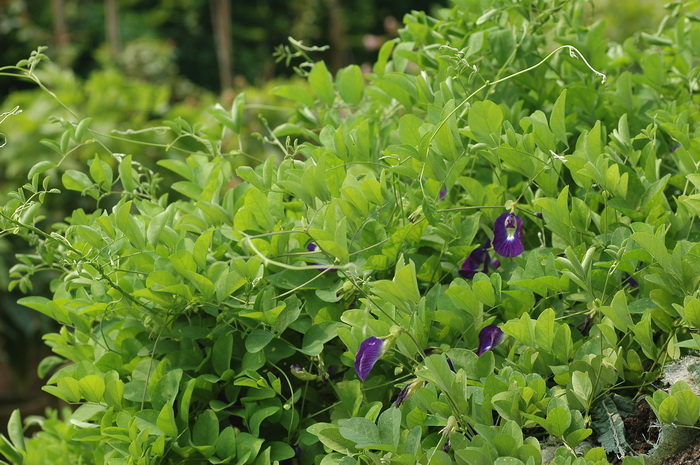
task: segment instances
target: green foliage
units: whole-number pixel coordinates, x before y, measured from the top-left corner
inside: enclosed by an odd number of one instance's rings
[[[44,338],[63,363],[50,373],[45,390],[75,407],[64,423],[54,418],[37,438],[24,440],[18,415],[0,449],[9,460],[47,464],[59,446],[82,463],[180,463],[187,461],[262,465],[293,458],[300,447],[299,463],[496,464],[543,464],[546,436],[555,442],[552,464],[606,464],[606,452],[629,453],[621,421],[634,397],[644,393],[662,422],[692,426],[699,420],[700,401],[687,383],[652,393],[664,365],[700,348],[697,336],[700,278],[696,197],[698,169],[696,70],[700,26],[680,9],[672,10],[653,42],[643,35],[619,45],[603,41],[603,24],[584,26],[580,2],[548,1],[482,3],[462,0],[433,18],[419,11],[406,16],[400,39],[383,48],[371,74],[350,66],[333,76],[323,62],[298,67],[309,83],[284,85],[273,91],[295,106],[282,123],[265,124],[261,139],[279,152],[256,166],[238,166],[224,145],[225,134],[244,131],[248,95],[237,98],[230,108],[215,105],[206,124],[191,125],[182,118],[165,122],[169,148],[185,138],[195,145],[184,157],[158,160],[156,169],[140,163],[138,150],[110,161],[103,152],[89,157],[85,167],[62,170],[60,189],[80,191],[86,203],[62,220],[45,226],[36,219],[45,198],[58,192],[51,174],[66,163],[75,139],[95,137],[95,119],[66,120],[58,158],[33,169],[27,183],[10,196],[0,215],[1,230],[24,238],[37,249],[12,269],[16,285],[28,290],[34,274],[48,269],[57,273],[51,297],[27,296],[20,303],[57,321],[62,328]],[[467,278],[465,258],[497,248],[494,221],[509,210],[520,215],[525,253],[488,262]],[[355,356],[369,337],[382,346],[369,375],[361,382],[353,369]],[[497,325],[507,337],[476,356],[482,327]],[[162,169],[178,179],[163,189],[156,182]],[[300,57],[315,52],[292,41]]]

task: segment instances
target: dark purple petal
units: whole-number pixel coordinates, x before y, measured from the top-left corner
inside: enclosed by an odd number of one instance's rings
[[[581,330],[581,334],[585,336],[588,335],[592,322],[593,322],[591,314],[588,314],[584,320],[584,322]]]
[[[504,337],[503,331],[495,324],[491,324],[482,329],[479,335],[479,345],[476,354],[480,356],[487,351],[491,350],[501,343]]]
[[[450,448],[451,448],[451,444],[450,439],[447,439],[447,440],[443,446],[442,449],[444,452],[449,452]]]
[[[409,384],[402,389],[398,395],[393,405],[397,408],[399,408],[401,404],[405,401],[408,395],[411,385]]]
[[[363,341],[361,344],[356,357],[354,366],[357,374],[360,379],[364,381],[367,377],[377,361],[381,356],[383,352],[384,341],[376,337],[372,336]]]
[[[490,241],[487,241],[484,246],[473,250],[465,260],[462,265],[462,266],[458,272],[464,279],[472,279],[477,272],[489,273],[489,266],[495,268],[499,266],[500,262],[499,260],[491,260],[488,250],[491,246]]]
[[[439,192],[439,196],[440,200],[444,200],[448,192],[447,186],[444,186]]]
[[[462,266],[458,272],[464,279],[472,279],[477,272],[482,271],[483,266],[488,256],[488,254],[484,248],[477,248],[472,251],[462,264]]]
[[[681,147],[681,144],[678,144],[674,146],[669,150],[670,153],[674,152],[679,148]]]
[[[522,219],[513,213],[505,212],[498,217],[494,225],[493,233],[494,233],[493,243],[494,249],[500,256],[507,257],[514,257],[518,256],[524,252],[524,248],[522,240]]]
[[[317,245],[313,242],[309,242],[306,247],[308,251],[312,252],[316,251],[317,247]]]
[[[625,272],[624,275],[623,281],[625,281],[632,287],[636,288],[640,285],[638,283],[632,276]]]

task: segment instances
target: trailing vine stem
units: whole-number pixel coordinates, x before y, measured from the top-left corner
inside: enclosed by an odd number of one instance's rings
[[[470,100],[484,89],[488,88],[534,70],[545,63],[561,50],[568,49],[570,56],[577,59],[580,58],[589,69],[597,76],[601,78],[601,83],[605,83],[606,79],[606,75],[598,71],[592,67],[581,52],[575,47],[571,45],[563,45],[558,47],[537,63],[529,67],[494,81],[487,81],[480,87],[474,91],[468,96],[437,124],[430,137],[426,146],[426,151],[442,127],[447,121],[450,118]]]

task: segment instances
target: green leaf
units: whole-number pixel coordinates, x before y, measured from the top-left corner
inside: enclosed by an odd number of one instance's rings
[[[490,100],[476,101],[469,109],[468,118],[469,128],[477,141],[484,143],[492,147],[497,147],[499,143],[503,118],[503,113],[499,106]]]
[[[481,274],[477,274],[473,280],[472,285],[472,290],[479,301],[488,306],[494,306],[496,302],[495,292],[492,284],[489,278],[485,275]]]
[[[568,428],[571,422],[571,413],[567,408],[561,407],[556,407],[547,413],[545,424],[547,431],[554,436],[559,438],[563,438],[564,434]]]
[[[673,423],[676,419],[678,415],[679,410],[677,401],[675,397],[671,396],[663,400],[658,407],[658,412],[659,420],[664,423]]]
[[[233,100],[230,112],[231,114],[232,126],[231,128],[234,133],[240,134],[242,125],[244,122],[243,115],[245,104],[245,100],[246,96],[245,92],[240,92]]]
[[[671,395],[675,398],[678,408],[677,418],[679,423],[684,425],[691,426],[695,425],[700,418],[700,398],[691,390],[682,390]]]
[[[550,118],[550,128],[558,140],[568,146],[568,140],[566,131],[565,116],[567,89],[564,89],[554,104]]]
[[[345,438],[355,443],[355,447],[359,449],[368,448],[384,450],[389,449],[383,443],[377,427],[374,422],[366,418],[357,417],[339,421],[339,433]]]
[[[351,105],[356,105],[360,103],[364,92],[364,80],[359,66],[355,65],[351,65],[339,70],[336,76],[336,85],[341,98]]]
[[[80,121],[77,126],[75,131],[74,138],[78,143],[83,142],[84,137],[93,118],[88,117]]]
[[[591,380],[587,373],[579,371],[574,371],[571,377],[571,388],[575,396],[576,396],[583,406],[588,406],[593,392],[593,388]]]
[[[342,323],[330,321],[315,324],[305,333],[300,351],[306,355],[311,356],[318,356],[323,350],[324,344],[334,338],[338,335],[338,327],[342,326]]]
[[[119,162],[118,169],[119,176],[122,186],[126,192],[133,192],[136,188],[136,182],[134,179],[132,165],[132,155],[127,155]]]
[[[33,165],[26,178],[30,180],[36,175],[41,174],[48,170],[49,170],[54,168],[58,166],[54,163],[46,160],[43,160]]]
[[[604,306],[600,308],[601,313],[611,319],[614,326],[619,330],[625,332],[634,325],[627,303],[625,292],[621,290],[616,293],[611,303],[611,306]]]
[[[9,440],[2,434],[0,434],[0,453],[6,458],[13,464],[19,464],[24,463],[24,457],[20,450],[16,449]]]
[[[217,417],[213,410],[207,409],[199,415],[194,425],[192,432],[192,444],[200,446],[215,445],[219,435],[219,422]]]
[[[19,450],[25,450],[25,442],[20,411],[19,409],[14,409],[11,414],[7,425],[7,429],[9,437],[12,442],[15,448]]]
[[[192,255],[193,259],[200,269],[207,269],[207,258],[209,251],[213,234],[213,230],[209,229],[198,237],[194,245]]]
[[[332,105],[334,100],[333,78],[323,61],[320,61],[315,63],[308,76],[308,80],[312,90],[322,102],[328,105]]]
[[[389,58],[393,49],[397,42],[390,40],[384,43],[381,47],[379,51],[377,59],[373,66],[373,72],[379,77],[383,77],[386,71]]]
[[[167,435],[173,437],[178,437],[178,428],[175,419],[173,406],[168,403],[164,404],[157,417],[156,422],[156,426],[161,430]]]
[[[289,99],[300,103],[307,107],[311,108],[314,107],[314,101],[312,95],[307,88],[296,85],[283,85],[272,88],[270,92],[273,95]]]
[[[220,376],[230,368],[231,360],[233,349],[233,331],[227,331],[227,332],[216,337],[212,349],[212,362],[215,373]]]
[[[535,324],[535,338],[537,345],[551,353],[553,350],[553,344],[555,333],[555,313],[553,309],[549,308],[541,313]]]
[[[319,439],[324,445],[332,450],[345,454],[351,453],[354,449],[355,442],[348,439],[341,435],[338,427],[332,424],[319,422],[308,427],[307,432],[319,438]]]
[[[270,341],[274,338],[274,334],[262,329],[255,329],[252,333],[247,336],[245,342],[245,347],[248,352],[252,353],[256,353],[265,348]]]
[[[88,375],[77,381],[82,395],[88,402],[92,402],[99,403],[104,401],[105,384],[103,378],[97,375]]]
[[[89,168],[90,175],[95,182],[105,191],[110,191],[112,186],[113,174],[111,167],[106,162],[102,161],[98,155],[96,155],[91,161]]]
[[[69,169],[64,172],[62,176],[62,183],[66,189],[75,191],[82,192],[89,188],[93,187],[93,183],[88,176],[88,175],[80,171],[74,170]]]
[[[401,410],[396,408],[390,408],[384,411],[380,416],[378,420],[378,426],[379,436],[382,443],[393,446],[394,450],[398,447],[400,439],[401,427]]]
[[[259,436],[260,432],[260,426],[263,421],[267,418],[275,414],[280,411],[280,406],[269,406],[258,409],[252,414],[248,420],[248,426],[252,435]]]
[[[160,410],[163,405],[168,404],[172,405],[177,397],[181,380],[183,375],[183,370],[179,368],[169,371],[161,377],[151,391],[151,399],[153,407]]]
[[[220,459],[227,459],[235,457],[236,453],[236,434],[234,429],[232,426],[228,426],[222,430],[215,444],[216,454]]]
[[[662,239],[649,233],[643,232],[637,232],[632,234],[631,238],[640,244],[661,266],[665,271],[669,271],[671,257]]]

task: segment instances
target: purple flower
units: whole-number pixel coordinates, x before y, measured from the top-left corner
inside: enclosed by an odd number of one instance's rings
[[[426,383],[419,380],[415,380],[404,387],[400,392],[395,400],[394,405],[398,409],[402,403],[407,399],[412,396],[414,392],[418,390],[421,386]]]
[[[678,144],[674,146],[669,150],[670,153],[671,151],[671,153],[676,151],[677,149],[681,147],[681,144]]]
[[[448,192],[448,190],[447,186],[444,186],[439,192],[439,198],[440,200],[444,200]]]
[[[640,285],[639,284],[636,280],[635,278],[634,278],[626,272],[624,274],[623,282],[626,281],[631,287],[636,288]]]
[[[458,272],[464,279],[472,279],[478,271],[479,272],[488,273],[489,265],[495,268],[499,266],[500,262],[499,260],[491,260],[488,250],[492,244],[488,240],[484,246],[473,250],[465,260],[462,265],[462,266]]]
[[[364,381],[368,376],[373,367],[384,351],[384,341],[376,337],[372,336],[364,340],[361,344],[355,359],[355,370],[359,378]]]
[[[318,246],[313,242],[309,242],[306,247],[308,251],[313,252],[317,250]]]
[[[495,222],[493,231],[494,235],[493,242],[494,249],[500,256],[507,257],[514,257],[518,256],[524,252],[524,248],[522,240],[522,219],[511,212],[505,212],[498,217]]]
[[[501,343],[504,337],[504,333],[496,324],[492,324],[483,328],[479,334],[479,345],[476,353],[479,357],[484,353],[494,348]]]

